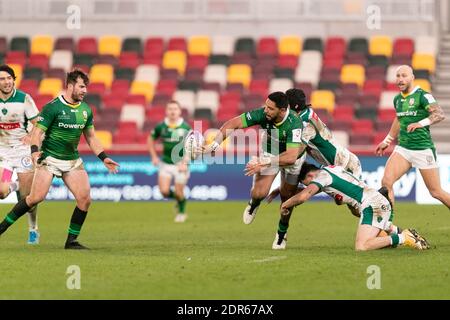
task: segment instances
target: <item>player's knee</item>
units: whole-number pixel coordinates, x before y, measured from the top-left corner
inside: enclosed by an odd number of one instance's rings
[[[176,189],[175,194],[178,199],[180,199],[184,198],[184,194],[183,190],[177,190]]]
[[[252,189],[251,196],[254,199],[263,199],[268,195],[268,191],[264,190],[254,189]]]
[[[365,242],[356,242],[355,245],[355,250],[358,251],[367,251],[368,249],[365,244]]]
[[[168,198],[170,194],[170,190],[168,189],[161,189],[160,191],[163,197]]]
[[[438,200],[439,200],[443,199],[444,195],[444,191],[440,188],[436,189],[433,189],[429,190],[430,193],[432,197]]]
[[[392,188],[393,185],[395,181],[393,181],[393,178],[388,175],[384,175],[382,179],[381,183],[383,187]]]
[[[31,207],[32,207],[43,201],[45,199],[45,195],[28,195],[26,199],[27,204]]]
[[[85,195],[77,199],[77,206],[81,209],[87,211],[91,203],[91,198],[89,194],[87,195]]]

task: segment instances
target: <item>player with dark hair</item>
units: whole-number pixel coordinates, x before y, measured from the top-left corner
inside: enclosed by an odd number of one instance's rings
[[[185,212],[186,200],[184,193],[184,189],[189,178],[188,160],[184,157],[184,152],[183,148],[178,148],[188,133],[191,129],[190,125],[181,117],[181,105],[176,101],[170,101],[166,107],[166,117],[164,121],[156,125],[148,140],[148,145],[151,158],[153,165],[159,166],[159,172],[158,183],[161,194],[167,198],[173,198],[177,201],[176,206],[176,211],[175,222],[183,223],[188,218]],[[163,145],[163,155],[161,161],[158,157],[154,146],[154,140],[161,138]],[[170,189],[172,177],[174,180],[174,190]]]
[[[0,65],[0,105],[1,109],[0,118],[0,198],[4,199],[12,192],[19,190],[18,198],[25,198],[30,192],[34,172],[33,163],[30,154],[30,131],[37,121],[37,117],[39,112],[31,96],[24,92],[15,88],[15,84],[16,76],[13,69],[7,65]],[[28,244],[39,244],[39,236],[37,220],[37,208],[35,205],[28,213],[28,219],[29,231]],[[17,174],[18,178],[18,184],[11,181],[14,170]]]
[[[31,156],[36,167],[30,194],[18,202],[6,216],[0,224],[0,234],[4,233],[8,228],[33,207],[44,200],[49,190],[54,176],[61,178],[76,199],[76,206],[73,212],[64,249],[88,249],[76,240],[79,235],[91,203],[89,179],[77,150],[81,134],[84,135],[89,146],[111,173],[116,173],[119,165],[107,156],[95,134],[92,110],[83,100],[87,92],[87,86],[89,82],[88,76],[80,70],[75,70],[67,74],[66,91],[47,104],[39,115],[37,123],[32,132],[31,141]]]
[[[378,191],[368,186],[363,182],[343,168],[339,166],[327,166],[319,168],[312,164],[304,163],[299,175],[300,182],[307,186],[302,191],[286,201],[282,203],[282,214],[288,214],[296,206],[304,203],[317,193],[322,191],[333,198],[340,197],[344,203],[347,203],[356,208],[360,211],[360,223],[357,232],[355,243],[355,250],[360,251],[372,250],[392,246],[403,245],[415,248],[415,249],[424,250],[429,248],[429,243],[413,229],[406,229],[399,233],[397,227],[397,232],[392,232],[392,208],[388,199]],[[380,235],[381,230],[388,234]]]
[[[281,171],[281,186],[280,191],[282,199],[287,199],[294,194],[297,188],[298,174],[305,157],[305,146],[302,141],[302,124],[295,112],[289,109],[287,96],[282,92],[272,92],[266,99],[264,107],[247,112],[226,122],[220,129],[213,142],[204,148],[204,153],[214,152],[223,140],[227,138],[234,130],[259,125],[264,131],[264,137],[262,145],[263,154],[259,159],[252,161],[254,172],[247,172],[247,175],[254,175],[250,201],[244,211],[243,220],[245,224],[250,224],[254,219],[261,202],[268,194],[271,186],[277,174]],[[284,249],[286,245],[286,234],[288,225],[286,216],[281,216],[272,249]]]

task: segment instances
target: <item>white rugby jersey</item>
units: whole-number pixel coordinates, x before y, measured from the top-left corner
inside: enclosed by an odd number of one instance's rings
[[[20,90],[14,89],[12,96],[5,101],[0,98],[0,147],[8,147],[22,145],[21,139],[28,134],[32,127],[29,121],[37,117],[39,112],[31,96]]]
[[[342,198],[342,202],[349,204],[354,207],[360,208],[362,203],[367,199],[369,199],[374,196],[378,195],[378,191],[370,187],[340,166],[327,166],[321,168],[317,176],[311,182],[319,187],[321,191],[322,191],[334,198]]]

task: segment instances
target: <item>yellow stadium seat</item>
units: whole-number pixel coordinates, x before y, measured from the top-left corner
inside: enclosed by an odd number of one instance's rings
[[[241,83],[245,86],[244,87],[248,88],[249,85],[251,80],[251,68],[249,65],[243,64],[232,64],[234,65],[230,65],[228,69],[227,80],[230,83]]]
[[[58,96],[61,92],[63,88],[63,84],[60,78],[45,78],[40,82],[39,89],[39,94],[48,94],[54,96],[52,97]]]
[[[22,79],[23,75],[23,67],[19,64],[9,64],[9,66],[13,69],[16,76],[15,85],[16,88],[20,87],[20,83]]]
[[[90,71],[90,75],[89,75],[91,83],[96,82],[104,83],[107,88],[110,88],[111,85],[113,80],[113,67],[112,65],[104,64],[95,64],[97,65],[93,65]]]
[[[314,108],[321,109],[325,109],[330,113],[332,113],[334,109],[335,103],[335,97],[333,92],[328,90],[314,90],[311,95],[311,103]]]
[[[99,140],[100,141],[102,146],[106,149],[110,149],[112,145],[112,135],[110,131],[102,130],[96,130],[96,136]]]
[[[54,39],[52,36],[48,35],[37,35],[39,36],[35,36],[32,40],[31,47],[31,54],[43,54],[47,56],[51,55],[53,51]]]
[[[201,55],[208,56],[210,55],[211,47],[211,43],[209,37],[205,36],[194,36],[190,38],[188,45],[188,53],[191,55]]]
[[[431,92],[431,85],[429,81],[425,79],[415,79],[414,82],[414,84],[419,86],[424,90],[428,92]]]
[[[291,36],[282,36],[278,44],[279,54],[282,55],[292,55],[299,56],[302,50],[302,39],[298,36],[293,35]]]
[[[179,74],[184,74],[186,67],[187,61],[186,54],[184,51],[172,50],[168,50],[170,51],[166,51],[163,57],[163,68],[170,69],[175,69],[177,70]]]
[[[145,96],[148,104],[153,99],[154,91],[154,86],[152,83],[145,81],[135,81],[137,80],[133,81],[130,89],[130,93],[133,94],[141,94]]]
[[[98,46],[98,51],[100,55],[112,55],[118,58],[121,52],[121,39],[117,36],[104,36],[100,38]]]
[[[355,83],[362,87],[364,83],[365,79],[365,70],[363,66],[361,65],[351,64],[347,64],[349,65],[344,65],[341,70],[341,76],[340,78],[342,83]]]
[[[434,73],[436,65],[435,64],[435,58],[433,55],[429,54],[414,53],[413,55],[412,62],[412,68],[415,69],[424,69],[429,70],[430,73]]]
[[[392,39],[388,36],[374,36],[370,39],[369,48],[369,53],[372,55],[383,55],[389,57],[393,56],[392,55],[393,48]]]

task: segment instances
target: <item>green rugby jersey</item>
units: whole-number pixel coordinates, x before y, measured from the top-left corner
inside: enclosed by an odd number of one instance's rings
[[[45,137],[43,141],[41,150],[43,154],[43,158],[50,156],[62,160],[74,160],[79,158],[78,149],[79,141],[84,129],[89,128],[93,128],[93,113],[89,106],[84,102],[80,102],[76,104],[71,104],[64,99],[61,95],[45,105],[38,117],[37,127],[45,131]]]
[[[400,92],[394,99],[394,106],[400,126],[400,131],[398,137],[399,145],[407,149],[414,150],[422,150],[431,148],[434,149],[434,144],[432,140],[429,126],[419,128],[412,132],[408,133],[407,128],[409,124],[417,122],[426,118],[429,116],[428,108],[432,105],[438,104],[431,94],[425,91],[418,86],[416,86],[411,93],[405,96]]]
[[[186,136],[191,129],[190,125],[181,119],[174,125],[170,125],[167,119],[162,122],[156,125],[154,129],[151,134],[153,139],[161,138],[163,143],[163,153],[162,162],[169,164],[173,164],[177,163],[182,160],[184,150],[183,145],[183,141]],[[174,148],[180,149],[174,151]],[[172,156],[173,151],[176,153]]]
[[[241,114],[241,118],[244,128],[256,125],[260,125],[265,130],[266,136],[262,144],[263,151],[274,155],[278,155],[290,148],[294,147],[298,147],[303,144],[302,137],[302,131],[303,125],[296,113],[289,109],[284,118],[280,123],[274,123],[268,120],[267,119],[263,108],[259,108],[245,113]]]

